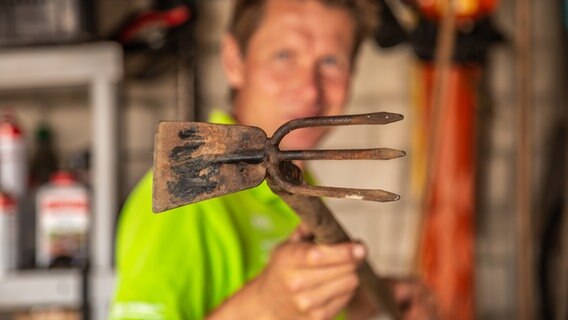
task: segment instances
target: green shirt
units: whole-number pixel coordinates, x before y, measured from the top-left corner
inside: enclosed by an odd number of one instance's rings
[[[125,204],[120,217],[118,228],[116,253],[117,271],[117,281],[110,319],[201,319],[260,272],[268,260],[271,249],[278,243],[287,238],[299,222],[298,218],[282,200],[272,193],[266,183],[255,188],[171,210],[160,214],[154,214],[151,210],[151,190],[152,176],[149,172],[137,186]],[[230,117],[216,112],[211,118],[212,122],[230,123]]]

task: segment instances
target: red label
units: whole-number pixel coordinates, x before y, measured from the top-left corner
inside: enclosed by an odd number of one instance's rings
[[[84,200],[55,200],[51,201],[43,201],[41,207],[42,211],[44,210],[48,210],[52,213],[57,213],[57,211],[74,210],[81,211],[82,213],[86,213],[88,207],[88,203]]]

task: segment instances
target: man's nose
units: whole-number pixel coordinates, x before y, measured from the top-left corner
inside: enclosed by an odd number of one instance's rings
[[[296,80],[297,86],[297,93],[304,101],[309,102],[314,102],[320,99],[322,92],[321,82],[321,78],[317,68],[313,66],[305,66],[297,76]]]

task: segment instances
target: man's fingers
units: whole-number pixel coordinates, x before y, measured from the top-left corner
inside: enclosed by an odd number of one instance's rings
[[[354,263],[343,264],[319,268],[309,268],[298,271],[288,275],[287,279],[285,280],[288,287],[292,292],[296,292],[309,289],[320,286],[321,284],[354,272],[358,265]]]
[[[309,311],[309,318],[315,320],[326,319],[330,319],[335,316],[346,306],[349,301],[353,296],[353,292],[349,292],[335,297],[326,305],[322,307]]]
[[[319,286],[301,293],[296,296],[297,304],[300,311],[307,312],[326,305],[337,297],[347,294],[353,294],[359,283],[357,275],[353,273],[351,273],[329,281]]]
[[[393,291],[395,299],[401,311],[404,312],[408,311],[412,304],[414,298],[417,293],[417,287],[415,283],[407,280],[403,280],[393,285]]]
[[[328,245],[317,244],[301,241],[297,238],[292,238],[291,240],[281,244],[274,250],[268,266],[262,274],[262,279],[266,279],[261,287],[271,287],[274,292],[280,292],[273,299],[285,301],[279,304],[289,307],[293,314],[306,316],[311,319],[310,312],[314,312],[322,318],[328,318],[336,314],[346,304],[357,288],[359,283],[356,268],[365,258],[367,251],[363,244],[354,242]],[[303,231],[298,231],[297,235],[301,237]]]
[[[309,267],[316,267],[329,266],[362,261],[365,257],[367,253],[365,246],[359,243],[343,243],[345,244],[325,245],[312,246],[308,251],[304,261],[304,266]]]
[[[403,318],[408,320],[421,319],[437,319],[439,312],[435,298],[432,292],[420,281],[410,278],[394,282],[393,287],[395,298],[403,314]]]
[[[404,298],[412,296],[418,289],[417,283],[415,281],[408,279],[409,280],[405,279],[404,280],[400,280],[394,283],[392,287],[394,292],[395,298],[400,299],[404,299]]]
[[[365,246],[359,243],[346,243],[330,245],[319,245],[302,242],[289,242],[283,244],[274,252],[275,256],[274,258],[282,263],[300,268],[318,268],[349,263],[359,263],[366,257],[366,250]]]

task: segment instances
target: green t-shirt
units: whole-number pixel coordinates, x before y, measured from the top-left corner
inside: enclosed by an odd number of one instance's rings
[[[151,211],[151,192],[152,176],[149,172],[135,188],[123,208],[118,227],[116,254],[117,270],[117,280],[114,299],[109,319],[123,319],[201,319],[260,272],[268,260],[271,249],[278,243],[287,238],[299,222],[298,218],[282,200],[272,193],[266,183],[255,188],[156,214]],[[212,122],[230,123],[230,117],[216,112],[211,118]]]

